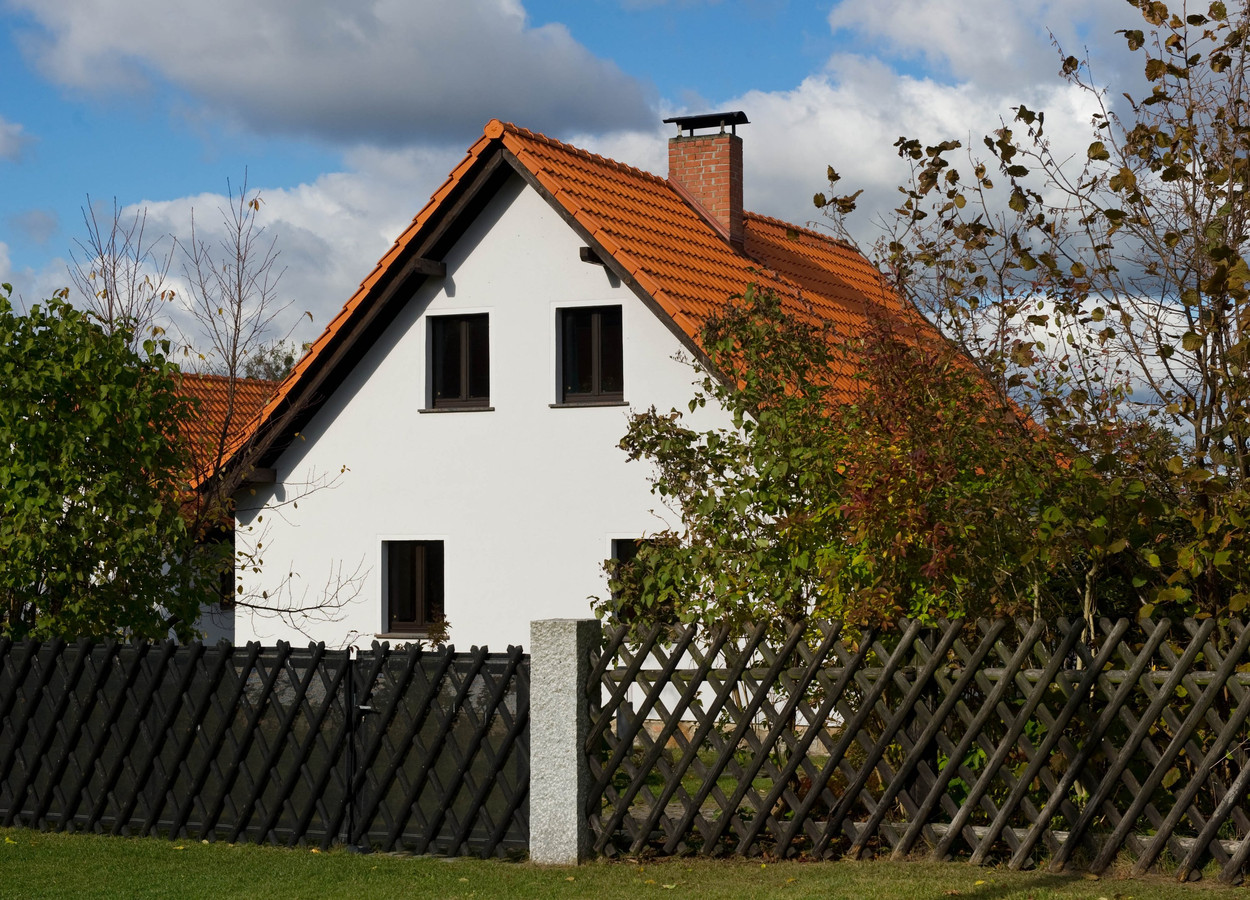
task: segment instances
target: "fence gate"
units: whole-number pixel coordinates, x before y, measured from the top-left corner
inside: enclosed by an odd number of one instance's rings
[[[306,648],[157,643],[16,643],[0,639],[0,824],[41,828],[329,847],[334,843],[416,853],[502,855],[524,851],[528,845],[529,659],[516,647],[503,654],[379,646],[355,655],[314,645]]]

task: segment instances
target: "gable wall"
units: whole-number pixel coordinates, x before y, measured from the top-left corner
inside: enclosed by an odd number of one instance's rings
[[[385,628],[381,570],[382,541],[390,539],[442,539],[445,543],[445,610],[456,646],[527,644],[531,619],[590,615],[589,596],[607,592],[601,565],[614,539],[658,530],[666,513],[649,491],[649,464],[629,463],[617,444],[626,430],[628,407],[550,408],[556,397],[556,309],[568,305],[620,304],[623,310],[625,399],[633,408],[686,409],[696,373],[673,357],[683,349],[666,325],[602,267],[579,261],[579,239],[536,193],[514,176],[446,257],[447,279],[429,279],[277,463],[278,484],[258,497],[240,497],[239,541],[262,541],[262,573],[239,572],[245,591],[270,593],[270,604],[314,604],[328,588],[356,573],[355,599],[326,622],[324,612],[291,621],[236,612],[235,641],[320,640],[337,647],[349,640],[366,647]],[[492,408],[489,412],[419,413],[427,404],[427,314],[454,311],[490,314]],[[298,485],[334,476],[346,465],[335,486],[303,495]],[[694,422],[729,422],[721,411],[704,410]]]

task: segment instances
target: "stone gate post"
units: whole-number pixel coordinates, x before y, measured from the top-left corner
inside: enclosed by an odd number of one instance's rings
[[[530,725],[530,859],[537,864],[575,865],[589,858],[592,838],[586,809],[590,788],[590,771],[584,747],[591,723],[586,683],[590,672],[590,650],[601,638],[600,622],[594,619],[550,619],[531,622]]]

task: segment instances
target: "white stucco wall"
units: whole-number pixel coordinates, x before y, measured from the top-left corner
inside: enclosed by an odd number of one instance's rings
[[[683,348],[663,322],[600,266],[580,262],[578,237],[533,190],[514,177],[446,257],[447,278],[429,279],[277,463],[277,486],[258,497],[240,498],[239,540],[261,538],[262,573],[239,572],[239,582],[251,593],[269,592],[271,603],[312,602],[340,577],[358,573],[357,596],[329,622],[319,613],[294,623],[237,610],[235,640],[325,640],[330,646],[367,645],[386,627],[381,572],[383,540],[438,539],[445,541],[445,611],[455,646],[525,644],[531,619],[590,615],[590,597],[607,592],[601,566],[614,540],[659,530],[666,512],[649,490],[650,467],[644,462],[629,463],[617,445],[627,426],[628,407],[551,408],[557,399],[556,310],[570,305],[622,305],[625,400],[634,408],[685,409],[693,391],[694,371],[674,358]],[[482,311],[490,314],[491,412],[419,413],[427,404],[427,314]],[[335,487],[312,492],[290,506],[301,485],[345,468]],[[723,412],[704,410],[694,422],[728,424]]]

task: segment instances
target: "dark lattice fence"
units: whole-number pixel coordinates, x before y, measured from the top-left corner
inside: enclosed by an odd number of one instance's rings
[[[595,782],[589,811],[597,850],[604,853],[723,853],[828,856],[928,852],[933,856],[968,855],[976,864],[999,859],[1021,868],[1045,855],[1055,869],[1074,863],[1102,872],[1122,849],[1134,856],[1138,872],[1157,865],[1184,878],[1212,865],[1226,881],[1242,878],[1250,855],[1250,729],[1250,630],[1241,625],[1105,622],[1093,647],[1081,641],[1081,625],[999,621],[929,629],[905,620],[897,632],[842,639],[837,626],[797,626],[781,639],[769,639],[763,626],[744,640],[727,640],[724,631],[664,630],[631,642],[624,630],[609,629],[588,688],[595,711],[587,747]]]
[[[503,654],[379,646],[356,655],[315,646],[306,648],[157,643],[19,643],[0,640],[0,824],[202,839],[328,846],[336,842],[421,853],[498,855],[526,849],[528,841],[528,658],[516,647]]]

